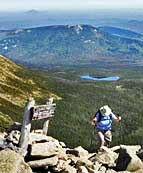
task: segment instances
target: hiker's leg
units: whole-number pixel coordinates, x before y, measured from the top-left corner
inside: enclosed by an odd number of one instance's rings
[[[100,144],[100,148],[105,145],[105,142],[104,135],[101,131],[97,131],[97,137]]]
[[[105,145],[108,147],[110,147],[110,145],[112,141],[112,135],[111,130],[107,130],[109,131],[106,131],[104,135],[105,139]]]
[[[105,141],[105,146],[109,148],[111,144],[111,142],[106,140]]]

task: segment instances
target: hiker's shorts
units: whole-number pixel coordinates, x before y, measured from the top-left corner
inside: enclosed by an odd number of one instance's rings
[[[103,137],[105,141],[110,142],[112,141],[112,135],[111,130],[106,130],[108,131],[104,130],[97,129],[97,136],[100,141],[103,140]]]

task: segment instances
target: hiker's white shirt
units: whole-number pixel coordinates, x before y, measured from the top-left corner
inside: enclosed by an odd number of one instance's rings
[[[112,128],[112,120],[115,119],[115,120],[118,119],[115,114],[111,112],[109,115],[103,116],[101,118],[100,122],[98,122],[99,116],[100,116],[98,111],[96,115],[97,121],[97,123],[96,128],[100,130],[111,130]]]

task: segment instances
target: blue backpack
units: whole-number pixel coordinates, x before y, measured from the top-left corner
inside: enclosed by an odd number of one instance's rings
[[[95,113],[95,117],[97,113],[99,114],[99,118],[98,118],[97,122],[100,122],[103,116],[100,110],[99,110]],[[109,115],[111,120],[112,120],[112,115],[111,114]]]

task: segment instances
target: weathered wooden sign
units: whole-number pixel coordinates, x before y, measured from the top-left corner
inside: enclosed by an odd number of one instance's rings
[[[52,117],[54,117],[55,107],[56,109],[56,104],[53,103],[53,104],[40,105],[34,106],[33,112],[33,116],[32,119],[35,120],[44,119]]]
[[[45,105],[39,105],[35,106],[35,99],[30,97],[27,102],[25,106],[23,121],[21,130],[21,134],[18,145],[19,145],[20,148],[22,148],[22,152],[21,154],[25,157],[27,153],[27,150],[30,139],[31,122],[32,120],[46,119],[43,126],[43,134],[46,135],[47,135],[48,131],[48,129],[50,118],[54,116],[54,112],[57,104],[53,103],[53,98],[50,98],[47,100]],[[32,119],[31,118],[32,115]]]

